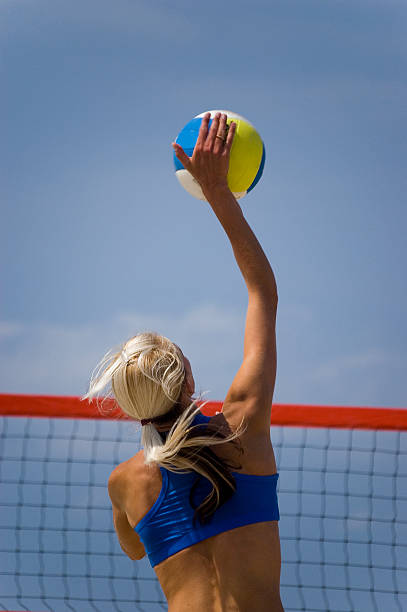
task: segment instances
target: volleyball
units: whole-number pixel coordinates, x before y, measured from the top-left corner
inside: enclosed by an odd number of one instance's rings
[[[230,155],[229,171],[227,177],[229,188],[237,199],[241,198],[254,188],[262,176],[265,160],[265,149],[263,141],[254,126],[244,117],[234,112],[225,110],[212,110],[203,112],[195,117],[185,125],[176,138],[175,142],[180,145],[188,156],[192,157],[194,149],[198,136],[203,117],[207,112],[211,113],[210,125],[215,114],[219,112],[227,115],[227,125],[229,126],[232,121],[237,124]],[[201,200],[206,200],[199,184],[185,168],[174,153],[173,157],[176,176],[182,186],[191,195]]]

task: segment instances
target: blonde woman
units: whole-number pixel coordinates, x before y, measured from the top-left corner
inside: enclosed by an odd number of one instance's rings
[[[127,341],[119,352],[105,361],[92,381],[86,397],[91,398],[110,387],[123,412],[142,424],[142,450],[114,470],[109,478],[108,487],[113,509],[114,524],[121,547],[131,560],[140,560],[147,554],[165,594],[170,612],[281,612],[280,585],[281,558],[278,526],[279,514],[276,488],[278,476],[275,458],[270,438],[270,417],[276,372],[276,349],[275,328],[278,297],[275,277],[266,256],[244,217],[239,205],[229,189],[226,181],[230,152],[236,127],[233,122],[227,131],[226,115],[217,113],[210,126],[210,114],[204,116],[192,158],[188,157],[179,145],[173,144],[176,156],[199,183],[207,200],[229,238],[237,262],[248,290],[248,305],[244,338],[243,360],[227,394],[221,413],[211,418],[203,415],[194,399],[194,380],[190,363],[179,347],[168,339],[153,332],[139,334]]]

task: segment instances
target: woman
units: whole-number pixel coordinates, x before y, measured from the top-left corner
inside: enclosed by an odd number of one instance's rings
[[[243,361],[226,396],[221,413],[211,418],[203,415],[193,399],[194,381],[190,363],[179,347],[166,338],[154,333],[139,334],[125,343],[121,351],[103,363],[100,372],[92,381],[86,397],[91,398],[111,384],[114,396],[124,412],[142,422],[142,450],[114,470],[109,479],[108,487],[113,509],[114,524],[122,549],[132,560],[141,559],[147,553],[167,599],[170,612],[198,611],[283,612],[279,591],[281,560],[278,524],[279,516],[276,489],[278,474],[270,436],[270,414],[276,374],[276,351],[275,328],[278,297],[275,277],[266,257],[227,184],[229,157],[236,126],[233,122],[227,130],[226,114],[216,114],[209,128],[210,113],[204,116],[192,158],[188,157],[179,145],[173,143],[176,156],[199,183],[208,202],[226,232],[248,290],[248,305],[244,339]]]

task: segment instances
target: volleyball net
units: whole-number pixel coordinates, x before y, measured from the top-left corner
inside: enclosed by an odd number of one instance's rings
[[[78,398],[0,395],[0,610],[40,612],[134,611],[153,612],[167,609],[166,601],[148,559],[133,562],[122,552],[113,528],[111,506],[107,491],[107,480],[114,467],[134,455],[140,448],[140,427],[113,410],[110,418],[102,417],[95,404],[82,403]],[[280,532],[282,555],[281,596],[285,611],[362,612],[402,612],[407,606],[407,410],[392,409],[281,405],[273,404],[271,432],[279,473]],[[213,414],[222,408],[220,403],[212,402],[204,407],[205,414]]]

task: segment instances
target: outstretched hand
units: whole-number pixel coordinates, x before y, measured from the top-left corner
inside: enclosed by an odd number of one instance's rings
[[[216,114],[209,129],[210,113],[206,113],[203,117],[197,141],[191,159],[185,152],[180,145],[176,143],[172,143],[176,156],[183,165],[186,170],[198,181],[204,193],[220,187],[227,187],[227,177],[229,166],[230,153],[236,128],[236,123],[232,122],[228,130],[227,122],[227,118],[226,114],[216,113]]]

